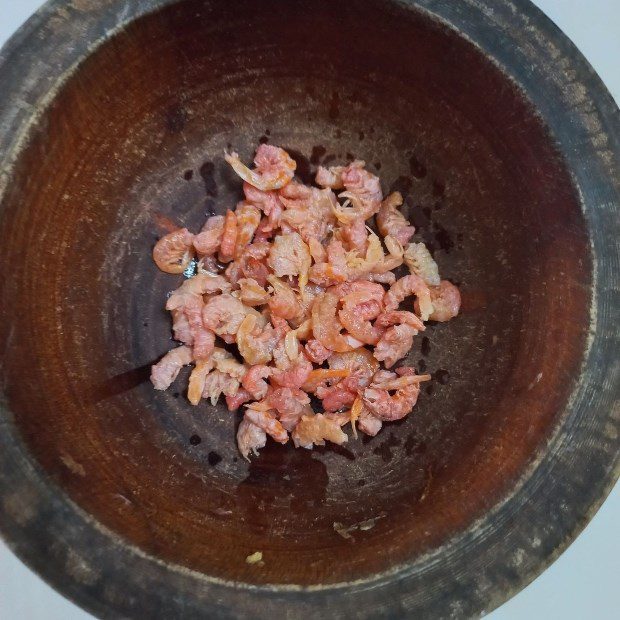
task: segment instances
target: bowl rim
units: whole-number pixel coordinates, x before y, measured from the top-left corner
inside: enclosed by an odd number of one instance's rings
[[[570,40],[530,0],[462,0],[458,5],[450,0],[394,0],[406,9],[418,11],[443,27],[455,30],[499,67],[529,99],[546,124],[573,178],[589,230],[593,261],[593,272],[590,332],[581,372],[560,423],[547,445],[502,501],[465,531],[410,564],[359,582],[309,587],[228,583],[149,556],[102,526],[69,499],[29,454],[0,392],[0,533],[17,556],[57,591],[97,616],[151,616],[274,617],[291,614],[313,618],[331,614],[379,616],[471,616],[491,611],[531,582],[567,548],[598,510],[620,474],[620,443],[618,436],[620,365],[613,363],[619,344],[620,304],[614,290],[619,290],[620,188],[620,111],[599,77]],[[122,31],[128,24],[178,0],[95,1],[49,0],[13,36],[0,51],[0,83],[4,86],[0,101],[0,217],[12,170],[35,127],[58,92],[90,53]],[[540,483],[543,479],[555,487],[550,495]],[[89,555],[78,555],[75,549],[90,549]]]

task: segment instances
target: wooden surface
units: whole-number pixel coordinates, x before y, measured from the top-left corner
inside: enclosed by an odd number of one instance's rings
[[[128,540],[150,556],[234,582],[321,585],[378,579],[397,585],[386,573],[395,567],[424,576],[425,552],[449,559],[451,539],[491,539],[475,520],[491,509],[493,529],[502,527],[501,503],[525,482],[536,487],[551,474],[539,464],[553,452],[545,442],[577,431],[569,425],[575,386],[588,387],[579,371],[587,345],[591,292],[589,241],[578,200],[592,178],[570,177],[565,167],[577,164],[549,138],[549,130],[518,91],[477,52],[419,15],[377,10],[365,2],[346,16],[320,5],[315,15],[290,16],[286,33],[215,8],[195,18],[203,3],[187,3],[147,18],[93,54],[57,95],[10,174],[11,181],[2,202],[3,335],[8,406],[29,452],[70,498],[109,529],[118,546]],[[195,410],[173,393],[155,396],[142,369],[169,346],[161,300],[176,283],[150,266],[149,250],[157,233],[153,215],[162,213],[194,227],[208,209],[221,211],[235,199],[238,188],[221,163],[221,153],[229,141],[247,157],[253,144],[266,133],[272,142],[296,149],[301,172],[309,173],[312,149],[346,158],[347,152],[379,164],[388,184],[411,194],[407,210],[435,250],[444,273],[462,283],[466,310],[459,322],[429,330],[430,354],[415,350],[411,361],[449,372],[449,379],[421,401],[416,416],[367,443],[349,444],[345,452],[269,449],[249,468],[237,458],[232,440],[235,418],[223,411]],[[499,598],[558,548],[524,531],[531,548],[499,580],[468,589],[458,581],[434,605],[481,605],[475,600]],[[83,556],[71,573],[69,555],[66,565],[78,591],[121,610],[136,603],[101,591],[103,577]],[[355,523],[374,516],[382,517],[355,545],[336,536],[332,522]],[[324,586],[318,595],[287,594],[288,604],[318,611],[331,594]],[[366,43],[363,50],[329,30],[342,21]],[[212,161],[221,192],[209,196],[200,173]],[[596,469],[578,472],[580,483],[601,490],[605,477]],[[299,48],[309,18],[322,48]],[[567,508],[577,517],[596,495],[580,492]],[[245,564],[245,556],[260,548],[268,560],[259,572]],[[394,603],[378,590],[367,603],[385,611]],[[603,468],[617,449],[609,435],[599,458]],[[34,228],[51,252],[45,255],[28,242]],[[207,591],[182,605],[214,605]],[[599,148],[601,176],[615,155]],[[250,22],[254,47],[249,54],[243,29]],[[198,447],[188,442],[195,432],[205,437]],[[609,196],[617,196],[617,185],[607,177]],[[568,131],[567,143],[588,146]],[[44,303],[27,305],[35,291]],[[377,73],[359,79],[369,64]],[[147,45],[154,53],[147,58],[139,50]],[[209,467],[211,452],[223,459]],[[17,316],[9,310],[16,304],[25,311]],[[390,52],[381,33],[390,32]],[[398,62],[408,54],[418,63]],[[605,214],[586,212],[591,221]]]

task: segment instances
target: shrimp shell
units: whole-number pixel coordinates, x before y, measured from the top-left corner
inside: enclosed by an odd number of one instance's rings
[[[297,361],[292,365],[286,369],[273,371],[271,382],[282,387],[299,388],[306,382],[313,368],[311,363],[305,356],[300,355]]]
[[[207,375],[213,367],[213,362],[209,359],[197,361],[195,367],[190,374],[188,390],[188,399],[192,405],[197,405],[201,398],[204,390],[205,382]]]
[[[407,311],[400,311],[396,310],[394,311],[386,312],[379,315],[375,321],[375,325],[386,328],[398,324],[406,324],[418,331],[424,331],[425,327],[424,324],[418,316],[411,312]]]
[[[296,447],[303,447],[308,449],[312,449],[313,445],[324,445],[325,440],[338,444],[342,444],[348,440],[347,435],[341,430],[340,426],[337,422],[326,417],[322,414],[314,415],[303,415],[291,435]]]
[[[218,257],[221,262],[228,262],[232,261],[234,257],[238,231],[237,220],[236,214],[232,211],[228,210],[225,217],[222,236],[220,244],[220,249]]]
[[[419,383],[412,383],[397,390],[395,396],[390,396],[388,390],[369,387],[365,389],[363,395],[364,404],[368,407],[372,414],[383,421],[391,421],[401,419],[411,412],[416,403],[420,390]]]
[[[271,376],[273,370],[265,365],[258,364],[250,367],[242,379],[242,387],[249,392],[254,399],[259,400],[263,399],[267,394],[269,387],[265,379]]]
[[[183,345],[167,352],[157,363],[152,366],[151,377],[151,381],[155,389],[160,390],[166,390],[177,377],[182,367],[192,362],[192,350],[188,347]]]
[[[415,229],[402,214],[397,208],[403,204],[402,195],[398,192],[394,192],[385,198],[382,203],[376,217],[377,225],[380,233],[385,237],[389,235],[398,240],[404,246],[408,242],[415,232]]]
[[[312,236],[308,241],[308,245],[310,254],[315,263],[326,262],[327,258],[327,254],[325,249],[321,242]]]
[[[160,270],[166,273],[175,274],[181,274],[186,270],[194,254],[193,243],[194,236],[185,228],[183,228],[169,233],[158,240],[153,249],[152,256],[155,263]]]
[[[247,407],[244,415],[245,419],[262,429],[276,441],[283,444],[288,441],[288,433],[281,423],[268,411],[259,411]]]
[[[258,450],[266,445],[266,434],[264,430],[247,419],[244,418],[241,422],[237,431],[237,443],[239,451],[244,458],[249,461],[250,452],[258,456]]]
[[[440,285],[440,279],[438,267],[425,244],[421,243],[410,243],[407,247],[403,256],[404,261],[411,273],[421,277],[428,286],[436,286]]]
[[[258,208],[247,202],[241,202],[237,207],[235,212],[237,219],[237,233],[234,254],[235,258],[239,258],[242,254],[252,239],[261,219],[261,214]]]
[[[257,151],[255,159],[256,170],[251,170],[241,162],[237,153],[225,153],[225,159],[231,166],[238,176],[251,185],[263,191],[267,191],[279,189],[291,181],[296,165],[295,161],[282,149],[268,145],[261,145]],[[274,150],[267,150],[262,147],[267,147]]]
[[[312,410],[309,404],[310,400],[306,393],[298,389],[293,389],[286,387],[274,389],[267,398],[268,404],[278,413],[278,418],[286,430],[291,431],[294,429],[302,415],[312,414]]]
[[[329,369],[319,368],[311,371],[302,387],[303,390],[307,392],[314,393],[319,386],[332,379],[341,379],[349,376],[351,371],[348,369]]]
[[[252,397],[248,391],[240,387],[237,392],[234,396],[226,396],[225,399],[227,407],[229,411],[234,411],[238,409],[244,404],[252,400]]]
[[[280,235],[275,238],[267,259],[267,263],[278,277],[291,276],[297,276],[306,273],[310,267],[311,263],[311,258],[308,246],[304,242],[298,233],[294,232],[288,234]]]
[[[273,293],[268,302],[268,304],[272,314],[285,319],[294,319],[302,314],[303,309],[293,289],[284,282],[272,275],[267,278],[273,289]]]
[[[333,352],[322,345],[319,341],[315,339],[311,339],[306,343],[305,348],[305,352],[307,356],[313,363],[317,364],[321,364],[327,360],[331,356]]]
[[[413,344],[413,337],[418,333],[416,329],[406,324],[389,327],[375,347],[373,354],[376,359],[384,362],[385,368],[390,368],[400,359],[406,356]]]
[[[369,436],[376,436],[382,427],[382,421],[374,415],[372,413],[365,405],[363,405],[358,417],[357,428],[362,432]]]
[[[258,326],[258,320],[256,316],[248,314],[240,324],[236,334],[237,345],[240,353],[243,358],[248,364],[252,365],[267,364],[272,358],[272,352],[278,341],[280,336],[275,330],[268,326],[261,332]]]
[[[338,295],[331,292],[326,292],[316,298],[312,308],[312,322],[314,338],[318,340],[325,347],[334,351],[343,352],[351,350],[351,348],[344,336],[340,333],[342,326],[336,315],[337,308],[339,300]]]
[[[242,278],[236,283],[240,286],[239,299],[246,305],[252,307],[265,304],[269,301],[270,297],[269,293],[262,288],[254,278]]]
[[[446,280],[442,280],[439,286],[430,288],[430,293],[433,310],[428,319],[440,322],[445,322],[457,316],[459,312],[461,303],[461,297],[459,289],[450,282]]]
[[[429,288],[419,276],[411,274],[396,281],[385,295],[384,304],[387,311],[396,310],[402,301],[407,297],[411,295],[416,295],[420,310],[420,317],[424,322],[428,319],[433,310]]]

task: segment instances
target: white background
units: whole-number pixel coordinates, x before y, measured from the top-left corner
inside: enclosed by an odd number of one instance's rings
[[[582,534],[554,564],[522,592],[491,614],[492,620],[543,619],[580,620],[584,619],[601,620],[620,618],[619,591],[620,585],[620,492],[617,485],[609,498]],[[606,83],[616,101],[620,103],[620,0],[535,0],[536,4],[574,41]],[[91,617],[55,592],[17,560],[0,540],[0,620],[86,620]],[[40,4],[40,0],[0,0],[0,46]]]

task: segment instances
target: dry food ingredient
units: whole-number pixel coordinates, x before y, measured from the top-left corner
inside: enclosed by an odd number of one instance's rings
[[[420,383],[430,379],[430,375],[418,375],[412,367],[397,365],[411,349],[414,338],[425,329],[424,321],[446,321],[458,315],[461,300],[458,288],[449,281],[440,279],[438,266],[422,242],[410,242],[416,230],[399,210],[403,200],[398,191],[383,197],[379,178],[365,169],[365,162],[357,160],[348,165],[317,169],[316,186],[306,186],[295,179],[296,163],[284,149],[262,143],[257,149],[252,170],[243,164],[236,153],[226,154],[226,160],[243,181],[244,199],[223,215],[211,216],[196,235],[181,227],[160,238],[152,252],[156,267],[169,274],[183,274],[194,259],[197,271],[172,292],[165,304],[171,314],[173,336],[180,343],[152,367],[151,381],[156,390],[168,389],[183,366],[192,364],[187,397],[197,407],[204,398],[214,405],[223,396],[229,411],[244,410],[237,434],[238,449],[247,460],[265,446],[267,439],[309,449],[326,441],[342,444],[348,440],[347,424],[356,438],[358,432],[376,436],[384,423],[403,418],[413,410],[420,392]],[[404,264],[410,273],[397,279],[394,270]],[[323,411],[312,410],[310,395],[321,401]]]

